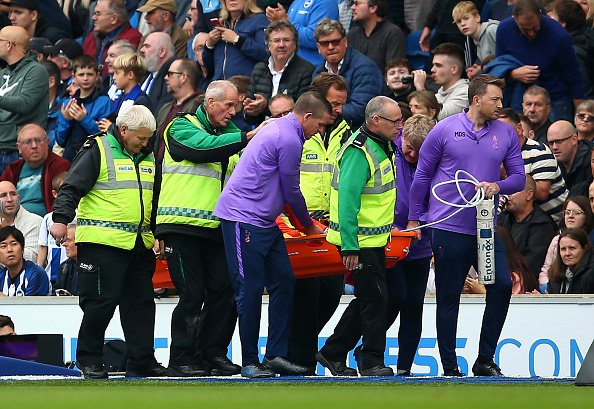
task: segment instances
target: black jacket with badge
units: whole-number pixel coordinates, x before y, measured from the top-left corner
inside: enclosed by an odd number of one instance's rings
[[[100,153],[96,138],[106,134],[104,133],[100,133],[89,136],[73,160],[69,173],[60,189],[59,194],[54,204],[53,221],[57,223],[68,224],[75,218],[77,208],[80,201],[86,194],[92,190],[99,176],[101,164],[101,160]],[[151,217],[151,230],[154,231],[156,212],[156,195],[153,195],[153,201]],[[112,125],[110,132],[121,144],[121,137],[118,128]],[[152,147],[148,146],[141,150],[144,158],[152,153]]]

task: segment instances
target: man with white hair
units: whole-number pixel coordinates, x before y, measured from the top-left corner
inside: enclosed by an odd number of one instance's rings
[[[235,326],[237,316],[219,219],[212,216],[229,170],[229,158],[244,148],[255,131],[243,132],[231,122],[238,99],[238,89],[228,81],[214,81],[207,87],[203,104],[194,113],[176,117],[164,132],[164,142],[167,148],[163,150],[162,178],[156,222],[156,235],[161,242],[164,254],[167,258],[172,280],[181,298],[172,314],[171,333],[172,339],[168,371],[170,376],[203,376],[208,375],[227,376],[239,374],[242,369],[227,358],[227,351]],[[186,71],[177,60],[171,67],[176,67],[187,76]]]
[[[162,106],[171,101],[172,97],[167,91],[167,84],[165,77],[168,73],[169,68],[172,62],[176,59],[174,46],[170,36],[162,32],[153,32],[147,36],[140,50],[145,59],[148,75],[140,88],[148,95],[153,107],[153,111],[156,115]],[[179,73],[171,73],[171,75],[179,75]]]
[[[155,361],[153,346],[154,336],[155,304],[153,298],[152,275],[155,268],[155,256],[153,252],[154,237],[151,230],[153,191],[155,168],[153,156],[147,145],[156,127],[156,121],[149,109],[139,104],[120,111],[112,133],[100,133],[86,141],[72,163],[72,171],[64,182],[55,203],[51,233],[58,244],[63,244],[67,236],[67,226],[74,218],[77,207],[76,243],[78,247],[79,285],[79,304],[83,312],[76,353],[77,365],[86,379],[105,379],[108,375],[103,365],[103,347],[106,329],[118,305],[128,351],[126,377],[165,376],[167,370]]]

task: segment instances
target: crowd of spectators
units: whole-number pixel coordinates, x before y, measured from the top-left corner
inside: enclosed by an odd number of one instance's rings
[[[571,284],[570,270],[581,275],[585,268],[572,266],[563,255],[567,240],[582,243],[580,234],[564,235],[567,228],[584,230],[588,239],[592,232],[591,223],[574,221],[592,214],[589,205],[594,206],[594,147],[594,8],[589,1],[559,0],[501,0],[390,2],[383,0],[302,0],[271,2],[256,0],[187,1],[177,0],[91,0],[69,1],[10,0],[0,4],[0,193],[2,226],[13,225],[24,233],[23,258],[44,266],[51,285],[57,282],[60,264],[69,258],[48,236],[51,218],[41,219],[50,212],[60,182],[87,136],[108,130],[121,108],[136,104],[146,105],[158,120],[154,142],[157,163],[163,156],[163,131],[178,112],[194,112],[203,100],[202,94],[211,80],[230,79],[240,88],[240,104],[232,121],[243,130],[255,129],[263,120],[288,114],[299,96],[308,90],[313,79],[327,73],[342,76],[346,85],[346,100],[338,115],[355,131],[363,122],[364,107],[373,96],[386,95],[399,103],[405,118],[415,114],[423,114],[438,122],[468,108],[468,80],[483,72],[507,79],[501,120],[516,129],[528,178],[525,190],[507,198],[498,224],[507,228],[535,283],[525,291],[571,292],[588,286]],[[412,58],[420,53],[426,59],[420,63]],[[590,263],[589,251],[579,261]]]

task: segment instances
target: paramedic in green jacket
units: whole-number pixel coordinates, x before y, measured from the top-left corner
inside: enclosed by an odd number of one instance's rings
[[[392,143],[402,125],[402,113],[396,102],[387,97],[377,96],[369,102],[365,110],[365,123],[343,146],[338,153],[331,186],[329,231],[326,240],[338,246],[346,268],[351,271],[354,282],[355,296],[340,319],[332,335],[316,356],[317,360],[335,376],[356,376],[356,371],[345,364],[348,352],[355,347],[359,337],[352,337],[354,330],[363,335],[362,346],[356,357],[359,373],[363,376],[393,376],[392,369],[384,365],[387,300],[385,258],[385,246],[389,241],[393,223],[396,193]]]

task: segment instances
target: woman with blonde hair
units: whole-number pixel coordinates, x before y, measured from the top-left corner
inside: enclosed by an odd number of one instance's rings
[[[250,76],[255,64],[268,58],[264,37],[264,30],[268,25],[268,21],[264,13],[256,4],[255,0],[223,0],[219,22],[209,34],[203,53],[203,62],[208,71],[213,73],[213,80],[228,79],[233,76],[238,75]]]

